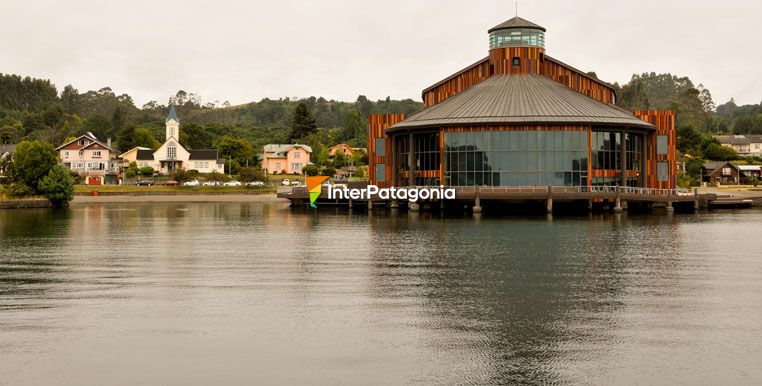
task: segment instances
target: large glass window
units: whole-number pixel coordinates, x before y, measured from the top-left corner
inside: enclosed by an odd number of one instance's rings
[[[378,156],[385,156],[385,138],[376,138],[375,141],[375,155]]]
[[[380,163],[375,165],[375,177],[377,182],[385,182],[385,164]]]
[[[668,147],[669,143],[667,135],[658,135],[657,138],[657,154],[660,155],[667,155],[668,153]]]
[[[667,162],[658,162],[657,165],[657,181],[660,182],[668,182],[669,180],[669,163]]]
[[[550,185],[573,186],[588,185],[587,132],[583,131],[481,131],[479,132],[445,132],[444,137],[445,148],[443,165],[445,184],[457,186],[545,186]]]
[[[513,46],[523,46],[544,47],[544,32],[537,29],[523,28],[525,29],[509,29],[497,30],[490,33],[490,48],[506,47]]]

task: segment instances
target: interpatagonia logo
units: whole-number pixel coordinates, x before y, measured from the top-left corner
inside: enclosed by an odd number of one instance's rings
[[[328,179],[328,176],[307,176],[305,182],[309,193],[310,203],[310,207],[316,208],[315,202],[320,195],[322,190],[322,183]]]

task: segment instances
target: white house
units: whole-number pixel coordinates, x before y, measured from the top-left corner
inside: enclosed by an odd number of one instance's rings
[[[224,173],[224,160],[219,159],[217,149],[187,149],[179,143],[180,125],[174,106],[170,106],[169,113],[165,121],[165,141],[157,150],[141,147],[136,147],[119,155],[125,165],[135,161],[139,167],[149,166],[162,174],[170,174],[180,168],[187,170],[196,170],[200,173],[210,173],[215,172]]]

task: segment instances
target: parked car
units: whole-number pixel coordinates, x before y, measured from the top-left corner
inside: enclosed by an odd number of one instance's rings
[[[296,181],[292,181],[291,184],[292,187],[299,187],[301,186],[301,182],[297,180]]]
[[[261,187],[265,186],[264,182],[260,181],[251,181],[253,182],[248,182],[244,185],[251,187]]]
[[[217,181],[207,181],[202,184],[204,186],[218,186],[221,184]]]
[[[140,186],[151,186],[153,185],[153,181],[147,180],[137,180],[135,184],[135,185]]]
[[[180,185],[178,181],[172,180],[168,180],[170,181],[165,181],[161,183],[161,185],[166,186],[176,186]]]
[[[289,179],[286,179],[282,180],[281,184],[284,186],[290,186],[291,184],[290,180]]]
[[[200,186],[200,184],[198,180],[191,180],[193,181],[188,181],[182,184],[183,186],[187,186],[192,187]]]
[[[224,183],[223,186],[230,187],[238,187],[242,185],[241,182],[234,180],[233,181],[229,181]]]

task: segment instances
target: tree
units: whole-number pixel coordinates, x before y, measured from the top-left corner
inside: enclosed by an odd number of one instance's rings
[[[133,132],[133,146],[137,146],[149,148],[156,149],[161,146],[160,142],[154,138],[153,134],[146,128],[135,128]]]
[[[61,165],[55,165],[48,173],[48,174],[39,181],[38,187],[38,191],[47,197],[53,205],[58,207],[66,205],[73,198],[74,186],[74,179],[67,168]]]
[[[307,165],[302,168],[302,173],[307,176],[316,176],[319,174],[319,170],[317,166],[313,165]]]
[[[695,131],[692,126],[688,125],[682,125],[677,128],[677,149],[682,153],[697,152],[700,148],[702,140],[701,134]]]
[[[345,142],[355,147],[367,145],[368,136],[367,123],[359,111],[353,111],[346,115],[343,121],[342,129],[336,139],[337,142]]]
[[[344,153],[343,149],[337,149],[334,155],[332,163],[333,167],[337,168],[341,168],[347,164],[346,157]]]
[[[721,161],[726,161],[735,160],[739,158],[737,152],[732,148],[715,143],[711,143],[703,150],[704,158],[712,160]]]
[[[686,172],[691,178],[695,179],[700,177],[701,169],[705,163],[704,159],[700,158],[688,158],[685,164]]]
[[[79,134],[83,134],[89,132],[96,136],[96,139],[103,140],[109,137],[112,131],[111,126],[111,122],[105,117],[101,115],[92,115],[84,121]]]
[[[52,145],[37,140],[35,141],[22,141],[17,147],[13,155],[13,160],[18,181],[33,189],[37,188],[39,183],[50,171],[58,162],[58,155]]]
[[[254,156],[253,145],[247,140],[240,138],[236,138],[228,136],[224,136],[220,140],[217,146],[219,157],[224,159],[237,161],[239,165],[246,165],[248,161],[253,161]]]
[[[182,183],[188,181],[192,179],[191,173],[190,173],[183,168],[179,168],[174,171],[171,176],[172,180]]]
[[[336,171],[333,167],[327,166],[322,169],[322,174],[329,177],[333,177],[336,173]]]
[[[140,171],[135,161],[131,162],[130,161],[128,168],[126,172],[126,177],[129,178],[135,178],[138,174]]]
[[[207,130],[196,124],[191,123],[184,126],[181,132],[185,134],[185,140],[183,144],[190,149],[211,149],[213,137]]]
[[[293,116],[291,128],[292,128],[290,138],[292,142],[296,142],[301,139],[316,131],[317,128],[315,120],[306,101],[301,101],[296,107]]]

